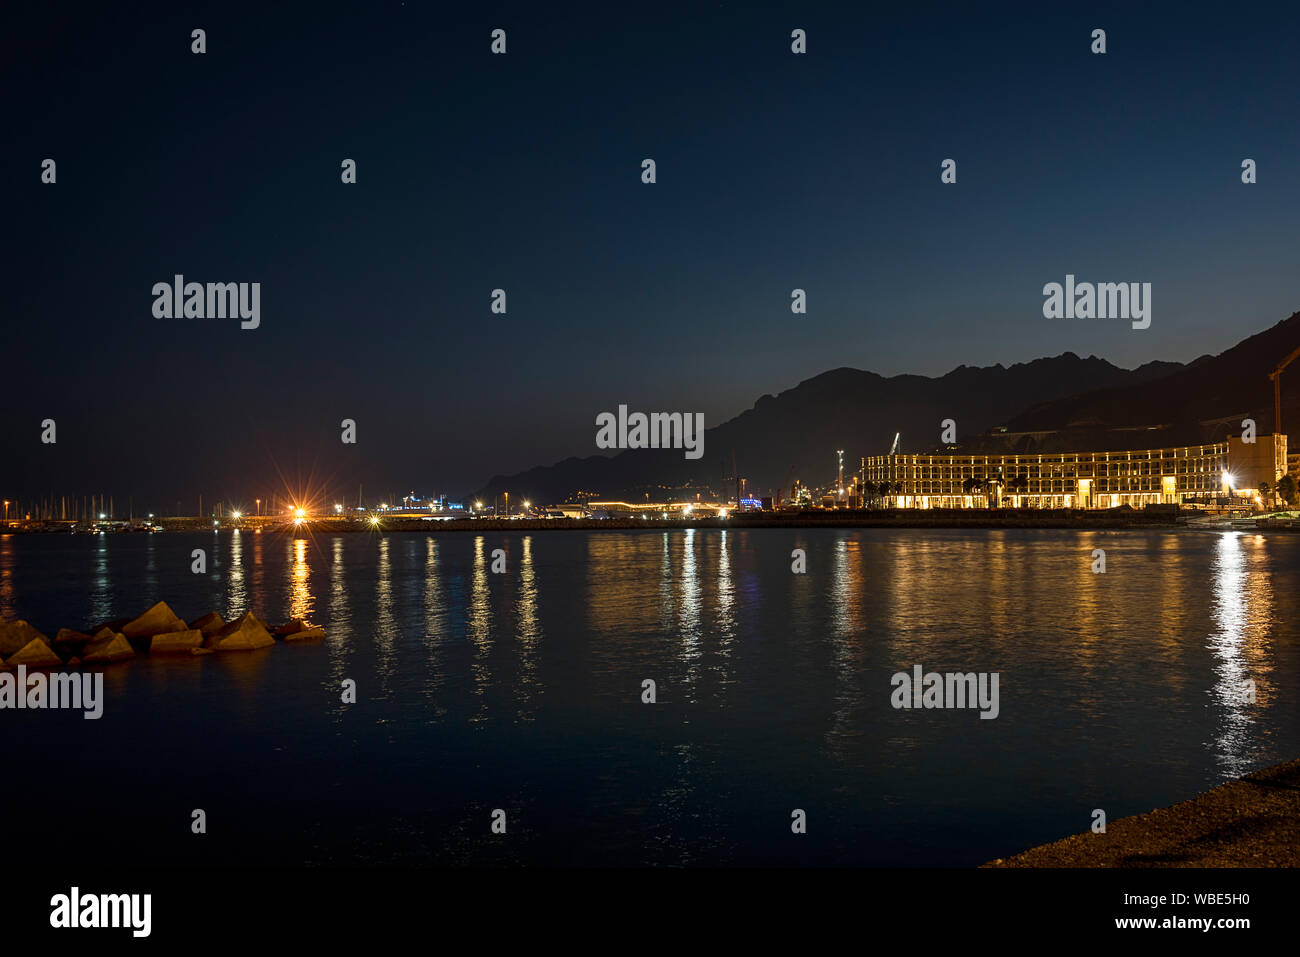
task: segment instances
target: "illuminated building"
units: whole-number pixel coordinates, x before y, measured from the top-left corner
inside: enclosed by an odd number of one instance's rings
[[[1286,468],[1286,435],[1264,435],[1254,444],[1235,439],[1215,443],[1158,449],[1103,452],[1083,452],[968,454],[893,454],[863,458],[866,489],[887,487],[877,499],[888,508],[974,508],[1003,506],[1037,508],[1103,508],[1206,501],[1230,491],[1251,491],[1262,481],[1273,482]]]

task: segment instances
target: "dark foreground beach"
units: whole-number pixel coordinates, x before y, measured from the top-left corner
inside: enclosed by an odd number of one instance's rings
[[[1083,833],[982,865],[986,867],[1122,867],[1295,867],[1300,865],[1300,759],[1253,773],[1176,805],[1108,822],[1105,834]]]

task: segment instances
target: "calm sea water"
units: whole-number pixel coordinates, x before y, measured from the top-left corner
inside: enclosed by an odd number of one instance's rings
[[[1088,828],[1094,807],[1114,818],[1181,800],[1242,773],[1300,755],[1299,537],[1250,533],[770,529],[322,536],[304,540],[266,534],[119,536],[0,536],[0,616],[27,618],[48,634],[138,613],[161,597],[187,620],[214,609],[229,617],[250,609],[273,622],[303,616],[327,627],[326,642],[239,654],[137,660],[105,669],[106,716],[95,722],[67,712],[0,712],[7,771],[0,797],[9,855],[61,853],[61,860],[194,865],[972,865]],[[1000,673],[1000,717],[982,721],[975,710],[893,710],[890,676],[918,664],[928,670]],[[191,574],[191,549],[207,549],[208,574]],[[791,549],[807,549],[808,574],[791,574]],[[190,834],[192,809],[207,812],[208,835]],[[1108,573],[1091,574],[1091,549],[1106,549]],[[790,833],[794,808],[807,811],[807,835]],[[1244,704],[1237,690],[1248,677],[1256,683],[1256,704]],[[507,835],[489,832],[495,808],[506,810]],[[658,704],[640,702],[644,678],[657,682]],[[356,681],[358,703],[341,703],[343,680]],[[495,548],[506,550],[507,573],[490,572]]]

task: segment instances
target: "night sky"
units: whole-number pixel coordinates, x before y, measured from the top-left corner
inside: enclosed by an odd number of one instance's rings
[[[594,452],[595,414],[618,408],[703,411],[709,427],[815,374],[844,365],[890,374],[1024,361],[1069,350],[1126,365],[1218,352],[1300,309],[1297,211],[1300,207],[1300,8],[1137,4],[902,10],[869,7],[628,4],[602,7],[371,3],[267,12],[256,5],[144,14],[49,5],[7,17],[4,39],[4,389],[0,491],[8,497],[101,491],[160,508],[176,499],[245,500],[285,479],[380,492],[471,492],[493,475]],[[1082,280],[1152,282],[1152,325],[1043,319],[1041,287],[1069,273]],[[235,320],[155,319],[151,286],[178,273],[195,282],[261,282],[261,328],[243,332]],[[808,315],[790,314],[792,288],[808,290]],[[40,420],[58,421],[58,445],[40,444]],[[358,445],[341,444],[339,421],[357,420]],[[507,29],[507,55],[488,52],[494,27]],[[940,184],[940,162],[957,159],[958,184]],[[344,157],[358,161],[357,185],[339,182]],[[808,54],[792,55],[790,31],[807,30]],[[490,313],[490,292],[507,290],[508,314]],[[1244,157],[1258,161],[1258,184],[1241,184]],[[193,28],[207,30],[207,54],[190,53]],[[44,158],[57,160],[57,185],[39,181]],[[1095,27],[1107,30],[1107,54],[1089,52]],[[640,182],[644,157],[656,159],[658,183]]]

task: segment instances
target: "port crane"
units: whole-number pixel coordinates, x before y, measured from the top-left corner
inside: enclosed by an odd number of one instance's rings
[[[1300,347],[1296,347],[1269,375],[1274,388],[1274,433],[1282,434],[1281,417],[1280,376],[1282,371],[1300,356]]]

